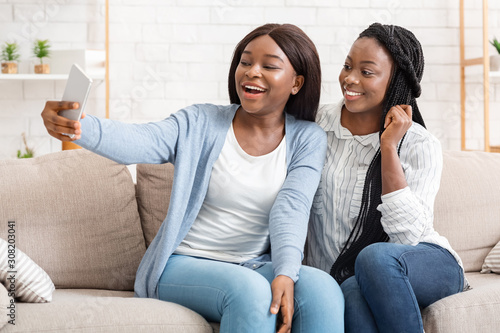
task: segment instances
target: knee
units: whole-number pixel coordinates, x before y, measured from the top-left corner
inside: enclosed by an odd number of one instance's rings
[[[380,284],[394,276],[404,271],[404,269],[400,262],[394,247],[398,244],[386,243],[375,243],[368,246],[361,251],[355,261],[355,274],[357,282],[363,290],[363,286],[376,285]]]
[[[390,246],[394,244],[386,243],[374,243],[364,248],[358,255],[355,262],[355,271],[357,276],[359,272],[369,271],[374,272],[378,272],[382,269],[391,265],[397,262],[397,259],[391,255],[390,250]]]
[[[299,279],[295,286],[295,310],[293,324],[296,331],[307,332],[311,331],[318,332],[341,332],[344,328],[344,298],[341,289],[335,280],[328,274],[320,270],[311,267],[303,266],[301,270]]]
[[[271,288],[269,282],[262,276],[254,271],[247,268],[242,268],[247,271],[242,272],[237,277],[233,276],[226,286],[224,295],[221,303],[222,307],[220,311],[225,327],[225,331],[236,332],[270,332],[276,323],[276,316],[270,313],[270,307],[272,300]]]
[[[345,300],[345,309],[346,313],[353,314],[351,313],[356,313],[361,310],[361,305],[365,302],[363,294],[362,294],[356,278],[354,276],[345,280],[341,285],[341,289],[343,293]]]
[[[307,266],[303,266],[301,270],[299,279],[295,286],[295,297],[298,304],[307,304],[307,308],[318,308],[336,310],[343,312],[344,304],[344,296],[340,287],[336,281],[328,274],[321,270]]]
[[[351,277],[347,279],[340,285],[343,294],[346,300],[350,298],[350,296],[354,294],[358,294],[359,288],[358,284],[355,278],[356,277]]]
[[[235,279],[232,279],[228,286],[228,293],[226,296],[226,302],[241,302],[252,308],[259,309],[268,309],[272,300],[271,288],[269,282],[261,275],[249,269],[244,268],[249,271]]]

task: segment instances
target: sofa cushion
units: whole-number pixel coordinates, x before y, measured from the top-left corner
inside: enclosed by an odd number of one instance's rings
[[[41,303],[50,302],[52,298],[52,294],[55,288],[53,283],[47,273],[34,262],[15,245],[15,242],[8,243],[3,239],[0,238],[0,280],[5,287],[15,296],[15,299],[24,302],[28,302]]]
[[[147,247],[154,238],[166,216],[169,207],[170,195],[172,188],[174,166],[169,163],[159,165],[151,164],[138,164],[136,169],[137,175],[137,199],[140,217]]]
[[[500,242],[495,245],[495,246],[486,257],[481,270],[481,273],[500,273]]]
[[[82,149],[55,153],[31,159],[0,160],[0,200],[2,207],[0,214],[0,221],[15,221],[16,246],[20,248],[48,273],[57,288],[95,288],[125,290],[132,290],[137,267],[145,252],[145,245],[136,204],[134,184],[127,167]],[[0,223],[0,235],[7,235],[7,222]]]
[[[468,332],[492,332],[497,331],[500,326],[500,285],[500,276],[493,274],[467,273],[466,277],[473,287],[473,289],[444,298],[430,305],[422,311],[425,332],[429,333],[436,332],[445,333]]]
[[[444,163],[441,185],[435,201],[435,212],[434,227],[439,233],[448,238],[452,246],[458,253],[463,261],[465,270],[469,272],[479,272],[486,256],[499,240],[500,234],[500,225],[499,221],[500,211],[500,154],[479,152],[445,151],[443,155]]]
[[[212,333],[213,331],[209,324],[198,314],[186,308],[176,304],[155,299],[135,298],[132,292],[84,289],[57,289],[53,296],[53,302],[45,304],[37,304],[21,303],[17,305],[20,318],[16,321],[16,325],[7,325],[2,332],[66,332],[93,333],[97,332],[118,333],[162,332],[167,333]]]

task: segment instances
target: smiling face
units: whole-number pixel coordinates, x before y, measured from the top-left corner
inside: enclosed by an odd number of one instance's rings
[[[383,47],[373,38],[359,38],[353,44],[345,61],[344,66],[339,76],[339,81],[345,101],[345,106],[347,110],[353,113],[370,113],[382,116],[384,98],[391,78],[393,66],[393,61],[387,50]]]
[[[249,113],[261,115],[274,114],[281,114],[291,94],[296,94],[300,89],[303,83],[303,77],[296,75],[295,71],[286,55],[271,37],[267,35],[263,35],[254,39],[245,47],[235,72],[235,76],[236,90],[243,109]]]

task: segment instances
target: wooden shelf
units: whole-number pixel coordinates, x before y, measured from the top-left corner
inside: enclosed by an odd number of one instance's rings
[[[72,142],[67,142],[63,141],[62,144],[62,150],[66,150],[81,149],[81,147],[76,144]]]
[[[83,66],[88,76],[95,81],[98,81],[100,85],[103,81],[105,84],[105,99],[106,107],[105,105],[106,118],[109,118],[109,109],[110,105],[109,101],[110,97],[109,70],[109,0],[105,0],[105,50],[85,50],[99,53],[100,51],[104,51],[105,56],[102,62],[97,55],[97,60],[93,55],[89,56],[89,61],[92,63],[88,66]],[[4,74],[0,73],[0,81],[63,81],[68,79],[69,74]],[[79,146],[71,142],[62,142],[62,150],[81,148]],[[64,72],[64,68],[63,70],[53,70],[57,73]],[[54,56],[56,49],[52,53]],[[66,69],[70,66],[66,64]],[[57,61],[55,64],[60,65]],[[65,60],[67,57],[63,57]]]
[[[461,150],[468,150],[466,146],[466,99],[465,68],[469,66],[476,66],[478,65],[483,67],[483,75],[478,75],[474,74],[469,76],[470,78],[477,79],[483,86],[484,114],[484,151],[489,152],[500,152],[500,147],[490,146],[490,124],[489,120],[490,102],[490,79],[500,78],[500,71],[490,72],[489,46],[488,23],[488,0],[482,0],[482,6],[483,20],[482,25],[483,34],[482,38],[483,42],[483,54],[481,58],[465,59],[465,9],[464,0],[460,0],[460,72],[461,94]]]
[[[44,80],[67,80],[69,74],[0,74],[0,80],[39,80],[37,81]],[[106,76],[102,75],[96,75],[88,74],[94,80],[104,80]]]
[[[493,78],[500,78],[500,71],[490,71],[489,74],[490,77]]]
[[[500,146],[490,146],[490,152],[500,153]]]
[[[467,77],[467,82],[471,83],[479,83],[483,84],[484,82],[484,75],[479,73],[474,73],[476,74],[468,74]],[[490,83],[498,83],[500,80],[500,71],[490,71],[488,76],[490,80]]]

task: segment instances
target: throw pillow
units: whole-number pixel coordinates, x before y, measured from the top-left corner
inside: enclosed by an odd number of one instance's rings
[[[498,242],[495,246],[489,253],[486,257],[482,267],[481,273],[499,273],[500,275],[500,242]]]
[[[146,246],[150,245],[157,233],[167,214],[173,182],[174,167],[171,163],[159,164],[137,164],[137,186],[136,188],[138,207],[139,212],[146,242]]]
[[[20,250],[16,246],[14,255],[12,252],[13,248],[5,240],[0,238],[0,280],[7,290],[10,296],[11,291],[15,294],[15,299],[23,302],[38,303],[50,302],[52,299],[52,294],[55,289],[54,285],[47,273]]]

